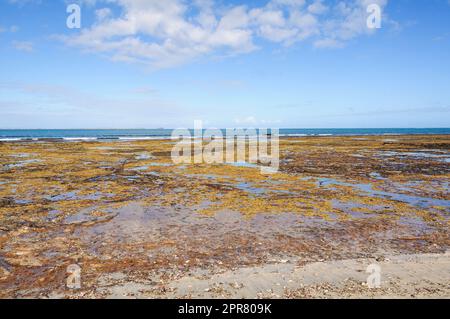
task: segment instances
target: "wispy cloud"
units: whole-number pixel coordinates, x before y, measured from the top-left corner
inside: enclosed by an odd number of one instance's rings
[[[151,87],[143,86],[144,87],[139,87],[134,89],[132,92],[133,93],[143,94],[148,95],[153,95],[158,93],[158,90]]]
[[[97,4],[96,12],[97,20],[88,29],[82,29],[78,35],[60,37],[67,45],[78,47],[85,51],[105,55],[114,61],[143,64],[156,68],[171,67],[201,58],[205,56],[245,54],[258,49],[255,40],[262,40],[288,46],[300,41],[310,40],[313,45],[320,48],[330,47],[335,48],[342,47],[349,41],[359,36],[372,34],[374,30],[368,29],[366,25],[367,14],[366,9],[369,4],[375,3],[384,8],[389,0],[342,0],[335,4],[328,5],[322,0],[271,0],[261,7],[252,7],[245,5],[230,5],[224,8],[211,0],[197,0],[189,2],[180,0],[96,0],[89,5]],[[115,17],[109,7],[112,3],[122,10]]]
[[[233,123],[239,126],[243,126],[247,125],[248,126],[265,125],[269,125],[280,124],[282,120],[275,120],[257,119],[256,117],[252,116],[247,116],[249,117],[239,118],[235,118]]]
[[[27,52],[32,52],[34,49],[33,43],[29,41],[13,41],[12,44],[15,49],[20,51]]]
[[[13,33],[18,32],[20,28],[18,26],[14,25],[13,25],[9,27],[6,27],[0,26],[0,33],[5,32],[9,32]]]
[[[13,83],[5,82],[0,84],[0,91],[18,92],[35,100],[56,105],[65,106],[80,112],[84,112],[90,110],[94,105],[98,110],[111,111],[117,109],[122,109],[126,108],[135,110],[152,109],[154,110],[162,107],[166,107],[168,113],[179,111],[175,106],[169,102],[146,97],[118,98],[114,98],[104,97],[97,94],[88,93],[74,88],[58,85],[23,83]]]
[[[440,35],[433,38],[433,41],[441,41],[446,40],[450,38],[450,32],[445,32],[447,33],[444,33]]]
[[[40,0],[9,0],[7,1],[11,4],[19,5],[22,6],[28,4],[40,4],[43,2]]]
[[[353,117],[382,116],[387,116],[395,114],[426,114],[435,113],[439,114],[440,113],[444,114],[450,112],[450,106],[432,106],[428,107],[420,107],[402,108],[382,109],[378,109],[371,111],[356,112],[351,109],[347,111],[349,112],[323,115],[320,117],[349,117],[349,116]]]
[[[176,118],[181,114],[190,120],[194,112],[187,106],[181,106],[173,101],[149,95],[134,95],[120,96],[129,92],[119,92],[117,97],[103,96],[97,93],[92,93],[60,85],[30,83],[2,82],[0,86],[0,107],[2,111],[2,117],[0,121],[0,127],[9,127],[8,118],[18,119],[24,115],[34,118],[39,123],[52,120],[49,126],[54,127],[87,127],[91,121],[93,127],[120,127],[125,128],[132,127],[136,128],[154,126],[169,125],[171,120]]]

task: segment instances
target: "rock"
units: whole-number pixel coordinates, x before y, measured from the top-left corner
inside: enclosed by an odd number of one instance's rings
[[[42,264],[41,260],[34,256],[34,249],[33,245],[28,247],[17,248],[14,253],[15,254],[3,259],[3,264],[0,263],[0,265],[4,268],[9,268],[4,266],[6,265],[13,265],[29,267],[35,267],[42,266]]]
[[[11,273],[6,269],[0,266],[0,280],[4,280],[8,278]]]
[[[41,261],[38,259],[32,256],[28,255],[23,255],[25,256],[18,256],[14,258],[8,258],[7,261],[12,265],[22,266],[29,267],[39,267],[43,265]]]

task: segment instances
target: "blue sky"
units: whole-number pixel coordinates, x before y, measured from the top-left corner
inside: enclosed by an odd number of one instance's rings
[[[0,0],[0,128],[158,128],[193,127],[193,120],[203,120],[208,127],[261,126],[288,128],[395,127],[450,127],[450,0],[344,0],[340,1],[294,0],[241,1],[179,0],[156,1],[148,0]],[[381,29],[373,30],[367,28],[367,4],[377,3],[383,11]],[[70,29],[66,26],[67,4],[78,3],[81,8],[81,29]]]

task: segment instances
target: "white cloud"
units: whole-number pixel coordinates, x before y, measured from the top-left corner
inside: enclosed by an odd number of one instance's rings
[[[103,8],[95,11],[96,17],[98,21],[103,21],[108,18],[112,15],[112,13],[111,9],[107,8]]]
[[[9,32],[14,33],[19,31],[19,27],[15,25],[13,25],[7,28],[0,26],[0,33],[5,32]]]
[[[114,61],[144,64],[155,68],[170,67],[211,55],[233,55],[251,52],[257,48],[255,40],[259,38],[266,41],[279,43],[288,46],[300,41],[310,40],[317,47],[341,47],[348,41],[358,36],[367,35],[374,32],[366,27],[367,14],[366,9],[368,4],[376,3],[383,7],[387,4],[387,0],[343,0],[332,6],[328,7],[320,0],[272,0],[259,7],[250,7],[242,5],[230,5],[224,8],[211,0],[194,0],[189,3],[183,0],[90,0],[85,2],[92,5],[101,3],[104,7],[96,11],[97,20],[89,29],[83,29],[78,35],[61,38],[69,45],[81,48],[85,51],[105,55]],[[117,5],[122,11],[114,18],[111,10],[106,6],[110,3]]]
[[[153,88],[154,87],[140,87],[136,88],[131,92],[135,93],[144,94],[153,95],[158,93],[158,90]]]
[[[9,0],[7,1],[11,4],[19,5],[22,6],[28,4],[41,4],[41,0]]]
[[[13,41],[12,44],[15,49],[21,51],[27,52],[31,52],[34,50],[33,45],[33,43],[28,41]]]
[[[239,125],[246,125],[250,126],[263,125],[269,125],[280,124],[281,122],[281,120],[272,120],[258,119],[253,116],[249,116],[247,117],[234,119],[234,124]]]
[[[308,12],[312,13],[313,14],[322,14],[326,12],[329,8],[321,2],[323,1],[321,0],[315,0],[313,3],[308,6]]]
[[[2,108],[2,117],[0,123],[3,127],[8,127],[8,116],[15,119],[17,123],[25,123],[22,114],[33,120],[29,127],[34,127],[35,123],[48,123],[49,126],[57,128],[70,126],[75,128],[88,126],[93,128],[101,126],[107,128],[114,127],[127,128],[132,127],[137,128],[151,126],[165,126],[171,124],[162,122],[171,119],[179,119],[181,113],[184,118],[190,118],[192,112],[191,108],[179,106],[175,102],[157,97],[153,94],[131,95],[124,91],[119,93],[125,94],[121,97],[112,97],[103,95],[96,92],[89,92],[71,87],[59,85],[35,83],[0,82],[0,108]],[[16,96],[9,100],[8,96]]]
[[[257,119],[253,116],[247,116],[249,117],[242,118],[238,118],[234,119],[234,123],[237,125],[256,125],[258,123]]]
[[[335,39],[329,38],[324,38],[326,39],[321,39],[314,42],[314,46],[317,48],[340,48],[343,46],[342,42],[339,41]]]
[[[276,5],[294,7],[303,7],[306,1],[304,0],[272,0],[270,4],[269,2],[270,5]]]
[[[95,7],[97,4],[98,3],[102,2],[102,0],[96,1],[98,0],[64,0],[67,5],[75,3],[76,4],[80,5],[80,6]],[[103,2],[110,2],[107,0],[103,0]]]

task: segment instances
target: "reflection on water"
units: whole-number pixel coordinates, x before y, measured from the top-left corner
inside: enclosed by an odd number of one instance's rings
[[[346,182],[339,181],[335,179],[331,178],[319,178],[318,184],[321,186],[328,187],[334,185],[349,186],[357,189],[371,196],[393,200],[407,203],[411,205],[424,208],[428,208],[434,206],[441,206],[449,208],[450,206],[450,200],[437,199],[426,197],[415,196],[384,191],[374,190],[372,184],[354,184]]]

